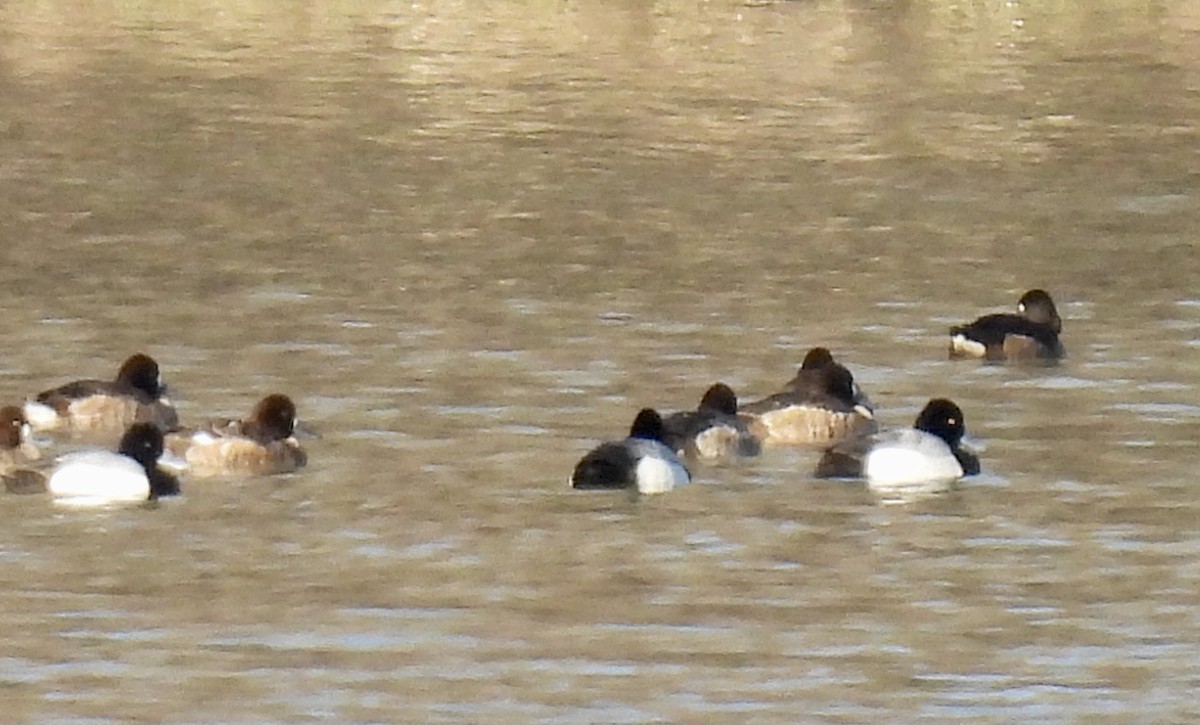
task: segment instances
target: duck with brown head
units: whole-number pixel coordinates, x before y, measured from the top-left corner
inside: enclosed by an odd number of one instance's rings
[[[297,412],[295,404],[286,394],[271,394],[260,400],[246,419],[215,419],[194,430],[177,432],[167,436],[168,448],[187,462],[189,474],[196,477],[266,475],[291,472],[307,464],[307,455],[296,438]]]
[[[6,490],[11,493],[24,493],[45,491],[45,474],[33,467],[41,458],[40,451],[29,439],[30,427],[25,419],[22,409],[16,406],[5,406],[0,409],[0,476],[3,480]]]
[[[874,415],[868,402],[857,386],[849,370],[836,362],[825,348],[813,348],[809,352],[796,376],[787,385],[784,391],[743,406],[740,411],[751,420],[750,430],[768,445],[806,445],[828,447],[850,436],[873,432],[875,428]]]
[[[762,444],[754,437],[746,423],[738,415],[737,397],[733,390],[723,383],[715,383],[704,393],[697,410],[674,413],[664,418],[664,441],[668,446],[689,458],[712,460],[758,455]]]

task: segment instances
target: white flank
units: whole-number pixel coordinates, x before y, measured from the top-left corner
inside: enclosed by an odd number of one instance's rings
[[[48,480],[48,489],[58,500],[75,505],[96,505],[118,502],[147,500],[149,496],[149,482],[143,469],[133,460],[120,454],[104,451],[86,451],[63,456]]]
[[[864,460],[863,474],[872,488],[887,490],[943,482],[947,483],[962,478],[964,471],[947,444],[937,436],[913,429],[907,429],[873,447]]]
[[[654,456],[646,456],[639,460],[636,470],[636,478],[638,489],[643,494],[655,494],[664,493],[689,482],[690,478],[686,470],[677,460],[670,460]]]
[[[663,493],[690,482],[690,475],[673,451],[658,441],[630,438],[624,442],[637,462],[635,472],[635,479],[640,493],[652,494]]]
[[[951,348],[958,354],[966,356],[982,358],[986,356],[986,347],[981,343],[970,339],[960,333],[951,337]]]
[[[26,401],[23,407],[25,418],[34,430],[49,430],[59,427],[61,420],[56,410],[51,407],[36,401]]]

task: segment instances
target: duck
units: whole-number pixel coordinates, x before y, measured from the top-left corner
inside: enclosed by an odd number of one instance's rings
[[[35,492],[39,490],[45,491],[45,475],[31,466],[41,459],[40,450],[29,440],[31,428],[25,418],[21,407],[9,405],[0,408],[0,475],[8,492],[13,493]]]
[[[605,489],[634,489],[643,494],[661,494],[687,484],[691,481],[690,473],[671,448],[664,443],[664,428],[662,416],[654,408],[644,408],[638,412],[631,426],[629,436],[623,440],[604,443],[586,454],[575,466],[570,482],[574,489],[588,490]]]
[[[158,461],[164,452],[164,436],[154,423],[138,422],[128,427],[121,439],[116,452],[105,450],[80,451],[62,456],[50,474],[47,483],[47,489],[57,501],[70,505],[83,506],[154,500],[164,497],[178,495],[180,491],[178,479],[158,467]]]
[[[810,349],[806,354],[795,376],[784,385],[784,391],[798,392],[820,387],[821,383],[820,371],[829,367],[841,368],[849,375],[848,369],[836,362],[828,348],[818,346]],[[874,411],[875,407],[855,380],[852,386],[854,404],[862,406],[870,411]]]
[[[307,464],[307,455],[294,435],[297,424],[297,407],[288,395],[273,393],[258,401],[246,419],[215,419],[195,430],[174,432],[167,435],[167,448],[186,461],[188,474],[199,478],[216,476],[239,475],[256,476],[291,472]]]
[[[674,413],[663,419],[665,443],[679,454],[689,458],[716,460],[742,456],[757,456],[761,450],[761,443],[750,431],[748,426],[738,415],[737,395],[728,385],[718,382],[709,387],[704,394],[696,410]]]
[[[1019,298],[1016,314],[1002,313],[985,315],[968,324],[955,326],[950,329],[949,354],[951,358],[981,358],[993,362],[1054,361],[1065,357],[1065,349],[1059,339],[1062,323],[1052,298],[1044,289],[1030,289]]]
[[[851,436],[874,432],[876,428],[873,407],[857,386],[849,370],[835,361],[826,348],[814,348],[807,353],[797,374],[785,387],[783,391],[743,406],[740,412],[751,420],[751,433],[769,445],[811,445],[828,447]]]
[[[79,380],[39,393],[35,399],[25,403],[23,413],[33,429],[41,431],[65,430],[77,435],[115,438],[136,422],[151,423],[164,432],[178,428],[178,415],[165,395],[165,389],[158,363],[147,354],[137,353],[124,360],[113,381]]]
[[[815,475],[821,478],[865,478],[870,488],[882,490],[902,490],[906,488],[945,485],[980,472],[979,458],[961,445],[965,430],[964,416],[959,406],[947,398],[935,398],[928,401],[916,418],[912,427],[859,437],[826,450],[818,464]]]

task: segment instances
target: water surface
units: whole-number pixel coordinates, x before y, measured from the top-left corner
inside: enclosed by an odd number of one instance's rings
[[[474,722],[1186,722],[1196,719],[1200,530],[1195,483],[1198,366],[1200,11],[1188,0],[1086,3],[667,2],[496,2],[154,5],[9,2],[0,8],[0,326],[6,342],[0,380],[9,401],[77,376],[104,376],[134,349],[160,359],[185,420],[240,413],[268,391],[288,391],[321,434],[301,474],[249,481],[185,481],[186,497],[155,510],[67,511],[37,497],[8,497],[0,509],[0,683],[9,720],[45,723]],[[906,425],[932,395],[955,398],[983,451],[984,473],[945,497],[888,505],[858,485],[812,481],[813,453],[776,450],[749,464],[697,469],[697,485],[656,499],[572,493],[565,484],[575,459],[599,440],[619,436],[642,405],[687,409],[715,379],[751,398],[773,392],[817,343],[846,361],[889,424]],[[1019,369],[945,360],[947,326],[1007,307],[1034,285],[1052,290],[1064,316],[1068,360],[1058,368]]]

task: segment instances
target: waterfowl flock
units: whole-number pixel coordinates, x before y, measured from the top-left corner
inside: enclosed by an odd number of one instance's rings
[[[605,443],[586,454],[576,466],[569,483],[576,489],[630,489],[645,493],[662,493],[691,481],[687,463],[753,456],[769,446],[804,446],[822,451],[813,473],[814,477],[864,480],[871,489],[890,495],[938,492],[950,488],[958,479],[980,473],[980,459],[962,443],[966,428],[962,410],[952,400],[932,397],[909,428],[879,429],[874,406],[855,382],[852,374],[823,347],[815,347],[807,352],[797,373],[780,391],[740,407],[733,391],[722,382],[709,387],[697,410],[671,414],[664,419],[653,407],[640,410],[626,439]],[[1062,323],[1052,298],[1042,289],[1033,289],[1021,296],[1015,313],[989,314],[950,329],[949,358],[976,358],[999,363],[1055,362],[1066,355],[1059,337]]]
[[[214,419],[191,428],[183,427],[169,398],[156,360],[140,352],[127,358],[112,381],[85,378],[43,391],[21,405],[0,407],[0,475],[9,493],[48,494],[58,502],[80,506],[154,500],[180,493],[179,476],[200,478],[215,476],[247,477],[291,472],[307,463],[307,455],[295,437],[298,410],[287,395],[270,394],[259,401],[245,420]],[[55,457],[43,456],[38,443],[63,446],[63,452]],[[35,444],[34,432],[43,436]]]
[[[794,377],[773,394],[741,406],[729,385],[715,382],[704,394],[696,409],[663,416],[654,407],[639,410],[625,438],[600,444],[578,461],[569,480],[572,488],[584,490],[630,490],[645,494],[665,493],[692,481],[687,463],[754,457],[767,447],[802,446],[822,451],[813,473],[816,478],[862,479],[875,490],[895,493],[944,490],[959,479],[980,473],[979,459],[963,445],[965,418],[959,406],[947,398],[932,397],[909,428],[880,430],[874,406],[845,367],[824,346],[809,349]],[[287,395],[271,394],[258,401],[245,419],[218,418],[184,427],[168,397],[159,366],[152,357],[138,352],[124,361],[113,380],[83,379],[45,390],[18,406],[0,406],[0,477],[9,493],[46,494],[65,504],[88,505],[154,500],[180,493],[180,478],[261,476],[291,472],[307,464],[307,454],[297,439],[297,407]],[[1059,339],[1062,323],[1050,294],[1036,288],[1021,296],[1015,314],[989,314],[950,329],[949,356],[998,362],[1059,361],[1066,353]],[[57,457],[44,456],[38,444],[65,446]]]

